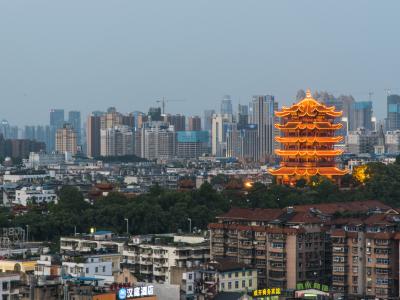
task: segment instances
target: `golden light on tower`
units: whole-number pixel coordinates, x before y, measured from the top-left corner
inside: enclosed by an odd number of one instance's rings
[[[320,103],[312,97],[310,90],[307,90],[305,98],[290,107],[282,107],[282,111],[276,111],[275,114],[282,121],[274,126],[281,131],[281,136],[278,136],[274,139],[281,144],[281,149],[274,150],[276,154],[281,157],[280,167],[276,169],[268,169],[272,175],[276,176],[279,183],[291,184],[300,178],[308,178],[315,175],[322,175],[331,178],[346,175],[348,171],[337,168],[335,162],[335,157],[342,154],[343,150],[334,149],[334,144],[343,140],[343,136],[336,136],[335,132],[342,127],[342,123],[334,123],[335,119],[342,115],[342,111],[336,111],[334,106],[328,107]]]

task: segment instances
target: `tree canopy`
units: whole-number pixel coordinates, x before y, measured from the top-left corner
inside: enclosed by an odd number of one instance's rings
[[[95,201],[91,204],[84,200],[83,194],[76,187],[66,186],[59,191],[59,203],[49,205],[46,209],[33,205],[26,214],[14,216],[7,209],[0,210],[0,225],[4,227],[11,226],[24,226],[29,225],[30,236],[37,240],[57,241],[61,235],[72,235],[76,227],[77,232],[88,232],[91,227],[99,229],[107,229],[120,234],[127,232],[125,218],[129,219],[129,232],[133,234],[162,233],[184,231],[188,231],[189,227],[188,218],[192,219],[192,228],[206,229],[208,223],[214,221],[216,216],[228,211],[231,206],[256,208],[281,208],[294,205],[361,200],[379,200],[395,207],[400,205],[400,164],[369,163],[365,167],[363,180],[354,176],[343,178],[348,184],[348,188],[341,188],[324,177],[313,177],[308,183],[303,181],[294,187],[274,184],[267,186],[260,183],[254,183],[250,188],[236,189],[226,189],[220,192],[213,189],[212,185],[206,182],[198,190],[185,190],[179,191],[167,190],[157,186],[152,187],[148,193],[131,198],[119,193],[111,193]],[[229,184],[225,178],[219,177],[216,181],[220,184]]]

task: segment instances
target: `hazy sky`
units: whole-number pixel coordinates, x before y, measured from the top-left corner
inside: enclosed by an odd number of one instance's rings
[[[147,110],[158,98],[165,96],[174,99],[186,99],[186,102],[168,103],[167,112],[201,114],[205,108],[219,108],[220,97],[230,93],[236,108],[237,102],[247,103],[253,94],[273,93],[281,104],[292,103],[299,88],[327,90],[336,94],[351,93],[358,100],[366,100],[371,89],[374,93],[374,109],[378,117],[382,118],[386,109],[384,88],[392,88],[392,93],[400,93],[400,1],[283,1],[184,0],[180,1],[168,0],[63,0],[0,0],[0,118],[5,118],[15,125],[49,123],[49,108],[80,109],[84,115],[93,110],[103,110],[109,106],[116,106],[119,111]]]

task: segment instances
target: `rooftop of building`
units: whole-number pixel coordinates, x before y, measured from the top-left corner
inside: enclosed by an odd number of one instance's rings
[[[252,267],[243,263],[236,262],[230,259],[218,259],[208,263],[208,267],[216,270],[220,272],[241,271],[247,270],[251,270],[256,269]]]
[[[260,222],[279,223],[283,222],[296,224],[309,223],[313,224],[320,223],[328,218],[336,217],[335,224],[343,223],[344,224],[352,223],[371,224],[389,224],[393,222],[394,215],[397,215],[399,212],[387,205],[377,200],[367,200],[365,201],[341,202],[316,204],[298,205],[292,207],[271,209],[267,208],[243,208],[233,207],[227,212],[217,217],[217,219],[222,221],[237,220]],[[391,213],[390,217],[386,216],[382,213]],[[359,219],[361,215],[363,218]]]

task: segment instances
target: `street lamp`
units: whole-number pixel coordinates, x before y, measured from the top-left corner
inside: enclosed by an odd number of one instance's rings
[[[129,234],[129,222],[128,218],[123,219],[126,221],[126,232],[128,236]]]
[[[191,234],[192,230],[192,219],[191,218],[187,218],[187,219],[189,222],[189,231]]]

